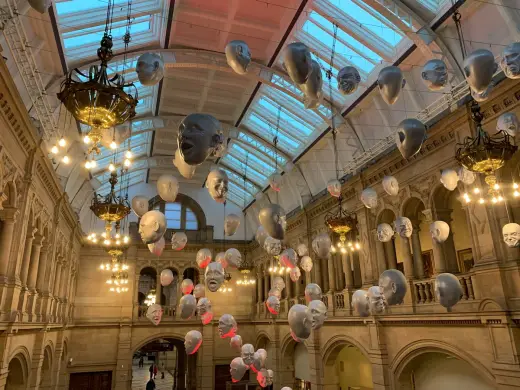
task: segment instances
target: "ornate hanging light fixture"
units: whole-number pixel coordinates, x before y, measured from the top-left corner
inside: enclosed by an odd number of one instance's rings
[[[107,195],[103,196],[96,193],[95,194],[90,208],[97,217],[105,222],[105,228],[108,233],[112,230],[111,224],[121,221],[124,218],[130,213],[131,209],[128,200],[128,195],[122,196],[116,196],[115,187],[118,182],[117,171],[113,170],[109,182],[111,185],[111,190]]]
[[[219,288],[217,291],[223,293],[227,293],[232,292],[232,289],[229,282],[231,280],[231,276],[230,274],[226,272],[225,275],[225,279],[223,283]]]

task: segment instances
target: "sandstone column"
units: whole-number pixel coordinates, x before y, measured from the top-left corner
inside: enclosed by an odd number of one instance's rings
[[[44,237],[41,235],[37,234],[34,239],[31,254],[29,269],[27,283],[27,287],[32,290],[35,290],[40,260],[40,254]]]
[[[334,258],[335,254],[330,253],[329,256],[327,260],[328,276],[328,293],[334,294],[335,290],[335,275]]]
[[[156,279],[156,303],[160,305],[161,303],[162,288],[160,278],[160,274],[157,274]]]
[[[4,208],[0,213],[0,218],[3,222],[2,229],[0,236],[0,276],[7,277],[8,268],[9,264],[11,249],[13,239],[15,223],[19,212],[16,208]]]
[[[25,240],[25,244],[24,251],[20,273],[20,277],[22,284],[26,286],[32,249],[33,247],[33,241],[35,237],[36,229],[30,227],[28,230],[27,235]]]
[[[380,274],[387,269],[387,267],[385,257],[385,250],[384,243],[378,240],[377,237],[377,230],[374,231],[375,238],[374,241],[375,241],[376,249],[378,272]]]
[[[345,290],[352,289],[354,286],[354,282],[352,270],[351,260],[352,256],[352,252],[348,252],[346,253],[342,253],[341,255],[342,261],[343,271],[345,275],[346,285]]]
[[[49,244],[43,246],[40,253],[40,261],[38,269],[37,279],[36,284],[36,288],[39,292],[43,292],[45,289],[46,279],[50,276],[48,271],[49,265],[48,259],[49,257]]]
[[[397,262],[395,246],[395,238],[391,238],[393,239],[388,242],[384,242],[384,248],[386,256],[388,267],[388,269],[397,269]]]
[[[413,259],[412,256],[410,246],[410,239],[406,237],[400,237],[402,246],[401,244],[402,255],[404,266],[404,273],[406,278],[409,279],[414,279]]]

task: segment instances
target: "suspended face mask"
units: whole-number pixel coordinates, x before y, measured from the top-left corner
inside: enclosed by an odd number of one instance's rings
[[[459,179],[462,183],[466,185],[470,185],[474,183],[476,176],[472,171],[470,171],[463,167],[458,168],[458,175]]]
[[[228,265],[228,264],[225,257],[225,252],[220,252],[216,255],[215,259],[215,263],[216,262],[222,265],[223,268],[226,269]]]
[[[403,273],[398,270],[394,269],[390,269],[385,271],[380,275],[379,282],[379,287],[383,294],[386,302],[389,305],[396,305],[402,303],[406,293],[407,289],[406,279]]]
[[[283,278],[279,276],[275,276],[273,279],[272,286],[277,289],[281,291],[284,289],[285,289],[286,285],[284,280]]]
[[[300,85],[300,89],[301,89],[304,95],[304,107],[307,109],[315,109],[319,107],[323,94],[322,90],[323,82],[321,70],[320,66],[318,62],[312,59],[311,64],[312,69],[311,73],[304,84]]]
[[[276,256],[280,254],[281,250],[281,241],[268,236],[265,240],[264,243],[264,248],[267,253],[271,255]]]
[[[409,218],[405,217],[398,217],[394,223],[394,226],[396,231],[401,237],[405,237],[407,238],[411,237],[413,229],[413,228],[412,224]]]
[[[263,226],[259,226],[255,235],[255,239],[261,248],[265,247],[264,246],[264,243],[268,235]]]
[[[48,9],[52,4],[52,0],[28,0],[29,5],[34,9],[41,14],[42,14],[46,13]]]
[[[339,197],[341,194],[341,184],[338,180],[334,179],[334,180],[329,181],[327,185],[327,190],[331,196],[335,197]]]
[[[260,356],[259,355],[256,351],[254,354],[253,362],[249,367],[249,368],[252,372],[257,373],[263,368]]]
[[[398,100],[400,94],[406,83],[404,77],[400,68],[394,66],[390,66],[382,69],[379,74],[377,82],[379,89],[379,91],[383,99],[387,104],[392,105]]]
[[[448,273],[444,273],[437,275],[435,281],[435,295],[436,299],[442,306],[446,308],[450,311],[453,306],[459,302],[463,295],[462,288],[458,279],[455,275]]]
[[[282,56],[283,60],[283,66],[291,79],[295,84],[300,85],[304,84],[307,80],[312,71],[312,61],[311,54],[307,46],[300,42],[295,42],[288,45],[284,48]]]
[[[169,269],[165,269],[161,271],[160,278],[161,285],[166,287],[167,286],[168,286],[173,282],[174,278],[174,276],[171,270]]]
[[[187,179],[191,179],[195,175],[196,167],[188,164],[185,162],[180,152],[180,149],[178,148],[175,153],[175,157],[174,158],[173,163],[177,168],[179,172],[183,177]]]
[[[280,302],[278,297],[274,296],[270,296],[266,301],[266,306],[269,312],[274,315],[278,315],[280,311]]]
[[[477,49],[466,57],[463,64],[466,79],[471,89],[475,92],[481,94],[485,92],[492,80],[492,78],[497,69],[497,65],[495,62],[494,56],[491,51],[484,49]]]
[[[181,250],[186,246],[188,240],[187,235],[183,232],[177,232],[172,235],[171,243],[173,251],[174,250],[180,251]]]
[[[157,182],[157,190],[159,195],[164,201],[169,202],[175,202],[179,189],[179,185],[178,181],[174,176],[170,175],[161,175]]]
[[[267,371],[266,382],[267,386],[271,386],[273,383],[274,378],[274,374],[273,370],[268,369]]]
[[[267,353],[265,349],[259,349],[254,353],[260,358],[261,368],[264,368],[265,366],[266,361],[267,357]]]
[[[312,320],[311,324],[313,331],[321,328],[328,317],[327,314],[327,308],[324,303],[320,300],[313,300],[308,304],[308,308],[310,311]]]
[[[185,339],[184,344],[187,355],[191,355],[197,352],[200,347],[202,343],[202,334],[198,331],[194,330],[190,330],[185,336]]]
[[[241,348],[241,357],[244,363],[248,366],[249,366],[253,363],[254,355],[254,348],[252,344],[244,344]]]
[[[293,248],[289,248],[284,250],[280,256],[279,261],[282,266],[287,267],[292,269],[296,267],[298,258],[296,253]]]
[[[278,192],[281,190],[282,184],[282,177],[279,173],[275,173],[270,176],[268,181],[270,187],[273,191]]]
[[[211,251],[207,248],[203,248],[198,251],[196,257],[196,261],[198,266],[202,269],[206,268],[210,263],[212,259]]]
[[[185,319],[186,320],[192,318],[195,314],[197,304],[196,300],[194,296],[190,294],[188,294],[183,296],[180,300],[179,308],[180,314],[181,319]]]
[[[376,191],[369,187],[362,191],[360,199],[365,206],[365,207],[370,208],[377,208],[378,200],[378,199]]]
[[[450,232],[450,228],[448,224],[446,222],[442,221],[436,221],[432,223],[431,223],[429,229],[432,237],[436,242],[441,243],[445,242],[446,241],[448,237]]]
[[[225,251],[225,260],[227,264],[227,266],[229,266],[232,268],[239,268],[242,263],[242,259],[241,254],[238,250],[234,248],[231,248]],[[228,267],[223,267],[226,268]]]
[[[260,387],[264,388],[267,387],[267,370],[265,369],[261,369],[257,374],[256,378],[258,383]]]
[[[520,42],[514,42],[507,46],[504,50],[502,54],[502,58],[500,62],[500,65],[506,76],[511,79],[516,79],[520,78]]]
[[[312,246],[313,250],[319,258],[327,258],[330,252],[331,245],[331,241],[329,235],[325,233],[320,233],[322,234],[317,235],[312,242]]]
[[[399,184],[397,180],[394,176],[385,176],[382,181],[382,184],[383,188],[388,195],[395,196],[398,194],[399,190]]]
[[[187,278],[188,279],[184,279],[181,284],[181,290],[184,295],[189,294],[191,294],[194,288],[194,284],[192,280]]]
[[[296,251],[298,255],[298,256],[302,257],[308,255],[308,249],[306,244],[301,243],[299,244],[298,245]]]
[[[212,305],[209,299],[204,297],[204,298],[199,299],[198,303],[197,304],[197,310],[200,317],[203,325],[207,325],[208,324],[212,321],[213,317]]]
[[[157,304],[153,304],[148,307],[147,311],[146,316],[154,325],[159,325],[160,322],[162,317],[163,311],[161,305]]]
[[[243,343],[242,339],[240,335],[234,335],[230,340],[230,346],[233,350],[237,352],[241,352],[241,350]]]
[[[224,224],[224,229],[226,236],[233,236],[236,232],[240,224],[240,218],[235,214],[228,214],[225,219]]]
[[[288,320],[290,328],[294,335],[300,340],[306,340],[310,335],[312,328],[312,317],[310,311],[306,306],[299,304],[294,304],[290,309],[288,315]]]
[[[202,284],[199,284],[195,285],[193,292],[194,297],[197,299],[205,297],[205,286]]]
[[[268,295],[270,297],[272,296],[277,298],[280,299],[281,297],[281,290],[277,288],[274,287],[269,290]]]
[[[142,217],[147,211],[148,213],[148,199],[144,196],[136,196],[131,200],[132,209],[134,212],[138,217]]]
[[[361,80],[361,77],[357,69],[351,66],[346,66],[339,71],[337,76],[338,90],[344,95],[348,95],[352,94],[356,91]]]
[[[394,231],[390,225],[386,223],[382,223],[378,225],[377,230],[377,237],[380,242],[389,242],[392,238],[394,235]]]
[[[227,197],[229,180],[227,175],[222,169],[217,169],[210,172],[207,178],[206,182],[206,186],[211,197],[218,203],[225,203]]]
[[[286,227],[286,214],[282,207],[276,204],[271,204],[261,210],[259,214],[259,219],[260,223],[264,228],[268,235],[274,238],[279,240],[283,240],[284,238]]]
[[[300,262],[300,267],[306,272],[311,272],[311,271],[313,267],[313,262],[310,256],[303,256]]]
[[[237,329],[237,324],[233,316],[229,314],[223,314],[219,320],[218,329],[219,336],[222,338],[230,338],[236,335]]]
[[[296,267],[291,269],[289,275],[291,280],[296,283],[299,280],[301,276],[301,272],[299,267]]]
[[[383,314],[386,310],[387,305],[383,294],[379,286],[373,286],[368,289],[367,295],[369,300],[369,310],[372,315],[379,315]]]
[[[144,244],[154,243],[160,240],[163,236],[166,230],[166,219],[163,213],[157,210],[153,210],[145,213],[141,219],[139,225],[139,233]]]
[[[150,252],[156,256],[161,256],[163,252],[165,246],[165,242],[164,237],[161,237],[158,241],[154,243],[148,244],[148,248]]]
[[[446,64],[441,60],[437,59],[433,59],[426,62],[423,68],[421,75],[423,82],[429,90],[433,91],[437,91],[445,87],[448,80],[448,70]]]
[[[496,126],[497,131],[503,131],[509,135],[515,138],[518,133],[520,125],[517,116],[511,112],[500,115],[497,121],[497,128]]]
[[[305,295],[306,302],[309,303],[314,300],[321,300],[322,296],[322,291],[319,285],[314,283],[310,283],[306,286],[304,295]]]
[[[225,278],[224,269],[221,264],[214,262],[208,265],[205,270],[205,280],[207,289],[212,292],[216,292],[222,284]]]
[[[484,102],[488,100],[491,95],[494,86],[493,83],[490,83],[483,93],[478,93],[474,91],[475,90],[470,89],[471,93],[472,98],[478,102]]]
[[[230,365],[230,374],[233,382],[235,383],[241,381],[247,370],[248,366],[244,363],[242,358],[238,357],[233,359]]]
[[[190,165],[200,165],[211,155],[220,148],[223,142],[222,129],[221,123],[212,115],[195,113],[187,116],[183,119],[179,126],[178,142],[178,146],[181,156],[186,163]]]
[[[226,45],[225,50],[226,59],[229,66],[238,74],[243,75],[247,73],[247,69],[251,61],[251,54],[248,45],[244,41],[238,40],[233,40]]]
[[[426,128],[423,123],[416,119],[410,118],[402,121],[398,126],[396,137],[396,144],[401,154],[405,159],[409,159],[419,152],[420,149],[426,136]]]
[[[160,55],[151,53],[145,53],[138,58],[136,65],[136,71],[139,80],[142,85],[147,86],[153,86],[159,83],[163,79],[164,75],[164,62]]]
[[[452,191],[456,188],[457,188],[458,179],[459,179],[458,175],[456,171],[452,169],[443,169],[441,175],[440,182],[442,183],[444,187],[450,191]]]
[[[367,317],[370,315],[369,304],[369,299],[366,291],[362,290],[356,290],[352,296],[352,306],[355,312],[361,317]]]
[[[516,248],[520,246],[520,225],[516,223],[509,223],[505,225],[504,225],[502,229],[503,239],[506,244],[509,248]]]

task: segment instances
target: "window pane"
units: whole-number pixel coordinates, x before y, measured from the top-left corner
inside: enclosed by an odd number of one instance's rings
[[[167,203],[165,209],[168,211],[180,211],[181,209],[181,204],[179,203]]]
[[[197,222],[196,221],[194,222],[186,222],[186,229],[189,230],[197,230],[198,228]]]
[[[196,216],[191,210],[187,208],[186,211],[186,221],[197,221]]]
[[[168,218],[167,223],[167,228],[174,229],[180,229],[181,227],[181,221],[179,220],[169,220]]]
[[[181,212],[179,211],[170,211],[166,210],[165,213],[166,219],[176,219],[180,220],[181,218]]]

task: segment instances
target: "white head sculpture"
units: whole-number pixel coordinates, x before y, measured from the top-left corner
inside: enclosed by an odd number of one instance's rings
[[[206,267],[205,272],[205,282],[208,290],[212,292],[216,292],[220,287],[224,281],[225,276],[224,269],[221,264],[216,262],[212,262]]]
[[[511,79],[516,79],[520,78],[520,42],[513,42],[505,48],[502,54],[502,58],[500,62],[500,66],[504,72],[505,76]]]
[[[263,367],[264,369],[266,361],[267,357],[267,351],[264,349],[258,349],[255,353],[257,354],[260,359],[262,369]]]
[[[442,221],[436,221],[432,223],[431,222],[429,229],[433,239],[438,243],[442,243],[446,241],[448,237],[450,232],[450,228],[449,226],[446,222]]]
[[[150,252],[151,253],[157,256],[161,256],[165,247],[165,241],[164,237],[161,237],[158,242],[148,244],[148,248]]]
[[[160,322],[162,317],[163,311],[161,305],[157,304],[153,304],[148,307],[147,311],[146,316],[154,325],[159,325]]]
[[[382,181],[382,184],[383,188],[388,195],[395,196],[398,194],[399,190],[399,184],[397,180],[394,176],[385,176]]]
[[[248,46],[246,42],[239,40],[233,40],[228,43],[225,48],[225,53],[227,62],[230,67],[238,74],[243,75],[247,73],[247,69],[251,61],[251,54]]]
[[[195,330],[191,330],[185,335],[185,339],[184,344],[187,355],[191,355],[197,352],[200,347],[202,343],[202,335],[199,331]]]
[[[341,194],[341,183],[338,181],[340,180],[332,179],[334,180],[330,180],[327,185],[327,190],[331,196],[335,197],[339,197]]]
[[[411,222],[409,218],[400,216],[395,220],[394,225],[395,231],[401,236],[399,237],[407,238],[411,237],[413,229],[412,223]]]
[[[230,347],[236,352],[241,352],[241,350],[243,343],[242,338],[240,335],[236,335],[230,338]]]
[[[445,87],[448,80],[448,70],[446,64],[442,60],[436,59],[432,59],[427,62],[423,67],[421,75],[423,82],[429,90],[433,91],[437,91]]]
[[[352,66],[345,66],[338,72],[337,77],[338,90],[344,95],[350,95],[356,91],[361,80],[361,76],[356,68]]]
[[[160,277],[160,281],[162,286],[169,286],[172,282],[174,278],[173,272],[169,269],[165,269],[161,271]]]
[[[311,272],[311,271],[313,267],[313,262],[310,256],[303,256],[300,261],[300,267],[306,272]]]
[[[326,233],[322,233],[318,235],[317,235],[312,242],[312,247],[314,251],[319,258],[327,258],[330,252],[331,244],[331,240],[328,234]]]
[[[281,297],[281,290],[275,287],[273,287],[269,290],[268,295],[269,297],[273,296],[278,298],[279,300]]]
[[[318,108],[321,102],[323,95],[322,89],[323,83],[321,68],[318,62],[312,59],[311,64],[312,69],[310,74],[305,83],[299,86],[304,95],[304,107],[307,109],[314,109]]]
[[[284,280],[283,278],[279,276],[276,276],[273,278],[272,287],[277,289],[281,291],[284,289],[285,289],[286,285]]]
[[[142,85],[147,86],[153,86],[159,83],[163,79],[164,73],[164,62],[160,55],[152,53],[145,53],[138,58],[136,65],[136,71],[139,80]]]
[[[225,255],[225,260],[228,265],[232,268],[236,268],[240,267],[242,263],[242,259],[241,254],[236,248],[231,248],[226,250]]]
[[[205,288],[204,284],[200,284],[200,283],[196,285],[195,286],[193,292],[194,297],[197,299],[205,297]]]
[[[295,267],[291,269],[289,275],[291,280],[296,283],[299,280],[301,276],[301,272],[299,267]]]
[[[282,207],[276,204],[271,204],[261,209],[258,216],[260,224],[263,226],[268,235],[274,238],[279,240],[283,240],[284,238],[286,227],[286,214]]]
[[[494,82],[491,82],[484,92],[480,93],[477,92],[471,89],[470,90],[472,98],[478,102],[484,102],[489,99],[490,96],[494,86]]]
[[[142,217],[148,210],[148,199],[144,196],[139,195],[134,197],[133,196],[131,203],[132,209],[134,212],[138,217]]]
[[[179,172],[184,178],[191,179],[195,174],[196,169],[197,165],[190,165],[185,162],[180,152],[180,149],[178,148],[175,153],[173,163],[177,168]]]
[[[209,156],[213,154],[221,148],[223,143],[222,126],[220,122],[214,117],[208,114],[194,113],[185,117],[179,125],[179,128],[177,141],[181,156],[186,164],[193,165],[201,165]]]
[[[215,262],[216,262],[222,265],[223,268],[226,269],[228,265],[228,264],[225,258],[225,252],[219,252],[215,257]]]
[[[455,275],[448,273],[444,273],[437,275],[434,285],[435,285],[435,296],[437,301],[444,307],[451,311],[451,309],[455,304],[459,302],[463,295],[463,291],[459,281]]]
[[[298,256],[302,257],[308,255],[308,249],[306,244],[302,243],[301,243],[297,245],[296,251],[298,255]]]
[[[274,315],[278,315],[280,311],[280,302],[278,297],[274,296],[269,296],[267,300],[266,301],[266,306],[269,312]]]
[[[352,307],[357,314],[361,317],[367,317],[370,315],[369,302],[367,291],[363,290],[356,290],[352,296]]]
[[[312,71],[312,61],[311,54],[307,46],[300,42],[295,42],[286,46],[283,50],[282,56],[283,60],[283,66],[289,75],[291,79],[295,84],[300,85],[304,84],[306,82]]]
[[[192,318],[195,314],[195,313],[197,306],[197,302],[194,296],[190,294],[185,294],[180,300],[179,306],[180,316],[183,319],[188,319]]]
[[[267,370],[264,368],[260,370],[257,373],[256,379],[260,387],[264,388],[267,387]]]
[[[229,314],[225,314],[220,317],[218,327],[218,331],[220,338],[230,338],[236,335],[236,333],[238,329],[237,324],[233,316]]]
[[[378,88],[382,98],[387,104],[392,105],[398,100],[400,94],[406,83],[402,72],[399,67],[395,66],[389,66],[382,69],[379,74],[377,81]]]
[[[246,372],[248,368],[248,366],[244,364],[243,359],[240,357],[236,357],[231,361],[230,368],[230,374],[233,382],[235,383],[241,381]]]
[[[29,5],[34,9],[41,14],[44,14],[52,4],[52,0],[28,0]]]
[[[259,245],[259,246],[263,248],[264,247],[264,243],[268,235],[263,226],[259,226],[257,230],[255,235],[255,239]]]
[[[296,267],[298,259],[296,252],[291,248],[286,248],[282,253],[279,258],[279,261],[282,266],[287,267],[292,269],[292,268]]]
[[[176,232],[174,233],[173,233],[171,241],[172,249],[175,250],[179,251],[183,249],[186,245],[188,240],[187,235],[183,232]]]
[[[268,236],[265,240],[264,243],[264,248],[267,253],[271,255],[276,256],[280,254],[281,250],[281,241]]]
[[[202,269],[206,268],[211,261],[212,260],[212,256],[211,251],[207,248],[202,248],[197,252],[196,259],[197,265]]]
[[[327,308],[324,303],[320,300],[312,300],[308,305],[308,309],[310,310],[312,319],[311,325],[313,330],[319,329],[323,326],[324,322],[328,318],[327,313]]]
[[[194,284],[192,280],[188,278],[186,279],[184,279],[181,283],[181,290],[184,295],[189,294],[191,294],[194,288]]]
[[[214,315],[213,314],[211,301],[208,298],[204,297],[199,299],[197,303],[197,310],[200,317],[203,325],[205,325],[209,324],[212,320]]]
[[[452,169],[443,169],[441,175],[440,182],[442,183],[444,187],[450,191],[453,191],[456,187],[457,189],[457,184],[459,179],[458,175],[456,171]]]
[[[153,243],[159,241],[164,234],[166,230],[166,219],[163,213],[157,210],[153,210],[145,213],[141,219],[139,225],[139,233],[144,244],[148,244]]]
[[[292,332],[299,340],[303,340],[307,339],[310,335],[312,328],[312,316],[310,310],[306,306],[299,304],[294,304],[290,309],[288,315],[288,320],[290,328]]]
[[[304,294],[306,302],[309,303],[314,300],[321,300],[322,296],[322,291],[319,285],[314,283],[310,283],[306,286]]]
[[[281,190],[282,184],[282,176],[278,173],[273,173],[269,178],[268,182],[270,187],[273,191],[278,192]]]
[[[404,159],[409,159],[419,152],[420,149],[426,136],[426,127],[422,122],[414,118],[408,118],[399,123],[395,137],[397,147]]]
[[[407,291],[406,279],[403,273],[398,270],[394,269],[390,269],[384,271],[379,278],[379,286],[384,296],[385,300],[388,305],[394,305],[401,304]]]
[[[257,351],[256,353],[255,351],[253,359],[253,363],[249,366],[249,368],[252,372],[257,373],[265,366],[262,365],[262,361],[260,356]]]
[[[470,171],[464,167],[459,167],[458,172],[459,181],[466,185],[470,185],[474,183],[476,176],[474,172]]]
[[[159,195],[164,201],[169,202],[175,202],[178,193],[179,187],[178,179],[171,175],[164,174],[159,177],[157,183],[157,190]]]
[[[509,248],[516,248],[520,246],[520,225],[516,223],[509,223],[505,225],[504,225],[502,229],[503,239],[506,244]]]
[[[495,62],[494,56],[492,52],[486,49],[477,49],[468,55],[464,60],[463,66],[466,79],[471,89],[475,92],[481,94],[487,89],[492,80],[493,76],[497,69],[497,65]]]
[[[390,224],[386,223],[382,223],[377,226],[377,237],[380,242],[389,242],[392,238],[394,235],[394,231]]]
[[[266,382],[267,386],[271,386],[273,384],[274,378],[274,374],[273,370],[269,369],[267,369],[267,371]]]
[[[367,295],[369,302],[369,310],[372,315],[378,315],[382,314],[386,311],[387,305],[385,298],[379,286],[373,286],[368,289]]]
[[[224,203],[227,197],[229,180],[226,172],[220,169],[215,169],[209,173],[206,182],[206,186],[211,197],[218,203]]]
[[[512,112],[508,112],[499,116],[497,123],[497,128],[496,126],[497,131],[503,131],[509,135],[515,138],[518,133],[520,128],[520,124],[518,119],[516,115]]]
[[[226,236],[233,236],[236,232],[240,224],[240,218],[235,214],[229,214],[225,217],[224,226],[224,231]]]
[[[360,198],[365,207],[370,208],[377,208],[378,201],[378,197],[376,191],[369,187],[362,191]]]

